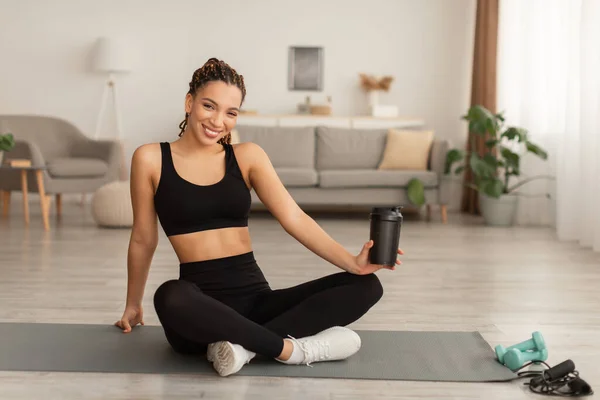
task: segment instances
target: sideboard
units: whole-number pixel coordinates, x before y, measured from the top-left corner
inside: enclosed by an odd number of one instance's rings
[[[401,117],[390,118],[363,116],[347,116],[307,115],[295,114],[284,115],[239,114],[237,121],[238,125],[295,127],[302,126],[322,126],[346,128],[373,129],[402,128],[422,128],[425,124],[424,120],[419,118]]]

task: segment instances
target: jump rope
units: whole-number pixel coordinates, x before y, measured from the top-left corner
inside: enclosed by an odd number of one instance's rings
[[[532,392],[544,395],[564,397],[580,397],[593,395],[593,391],[590,385],[580,377],[573,361],[568,359],[552,367],[543,361],[533,361],[524,365],[521,369],[537,363],[544,365],[547,369],[542,371],[523,371],[518,373],[518,379],[527,378],[533,378],[528,382],[523,384],[528,386]]]
[[[524,383],[533,392],[542,395],[564,397],[581,397],[593,395],[593,391],[590,385],[580,377],[573,361],[568,359],[552,367],[545,362],[549,356],[545,341],[540,332],[534,332],[531,339],[506,348],[500,345],[495,348],[497,360],[517,374],[516,380],[520,379],[531,378],[529,382]],[[525,371],[520,370],[533,365],[542,365],[547,368],[537,371],[533,370]]]

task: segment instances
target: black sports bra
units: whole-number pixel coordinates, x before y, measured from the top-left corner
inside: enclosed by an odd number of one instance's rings
[[[224,177],[217,183],[210,185],[196,185],[182,178],[175,169],[169,142],[161,142],[162,163],[160,180],[154,198],[155,209],[162,227],[167,236],[228,227],[244,227],[248,225],[248,216],[251,203],[251,194],[244,180],[233,150],[233,146],[229,144],[223,144],[226,154],[225,158],[226,168]]]

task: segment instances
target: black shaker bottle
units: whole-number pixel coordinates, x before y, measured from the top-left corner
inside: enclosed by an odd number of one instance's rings
[[[389,266],[394,266],[398,256],[397,252],[399,245],[401,227],[403,219],[401,212],[401,206],[395,207],[374,207],[370,214],[370,238],[374,243],[369,252],[369,262],[373,264]]]

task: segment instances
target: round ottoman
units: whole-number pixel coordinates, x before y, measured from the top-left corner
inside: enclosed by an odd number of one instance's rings
[[[130,185],[129,181],[116,181],[107,184],[98,189],[94,194],[92,200],[92,214],[95,221],[100,227],[123,228],[127,228],[133,226],[133,214],[130,195]]]

